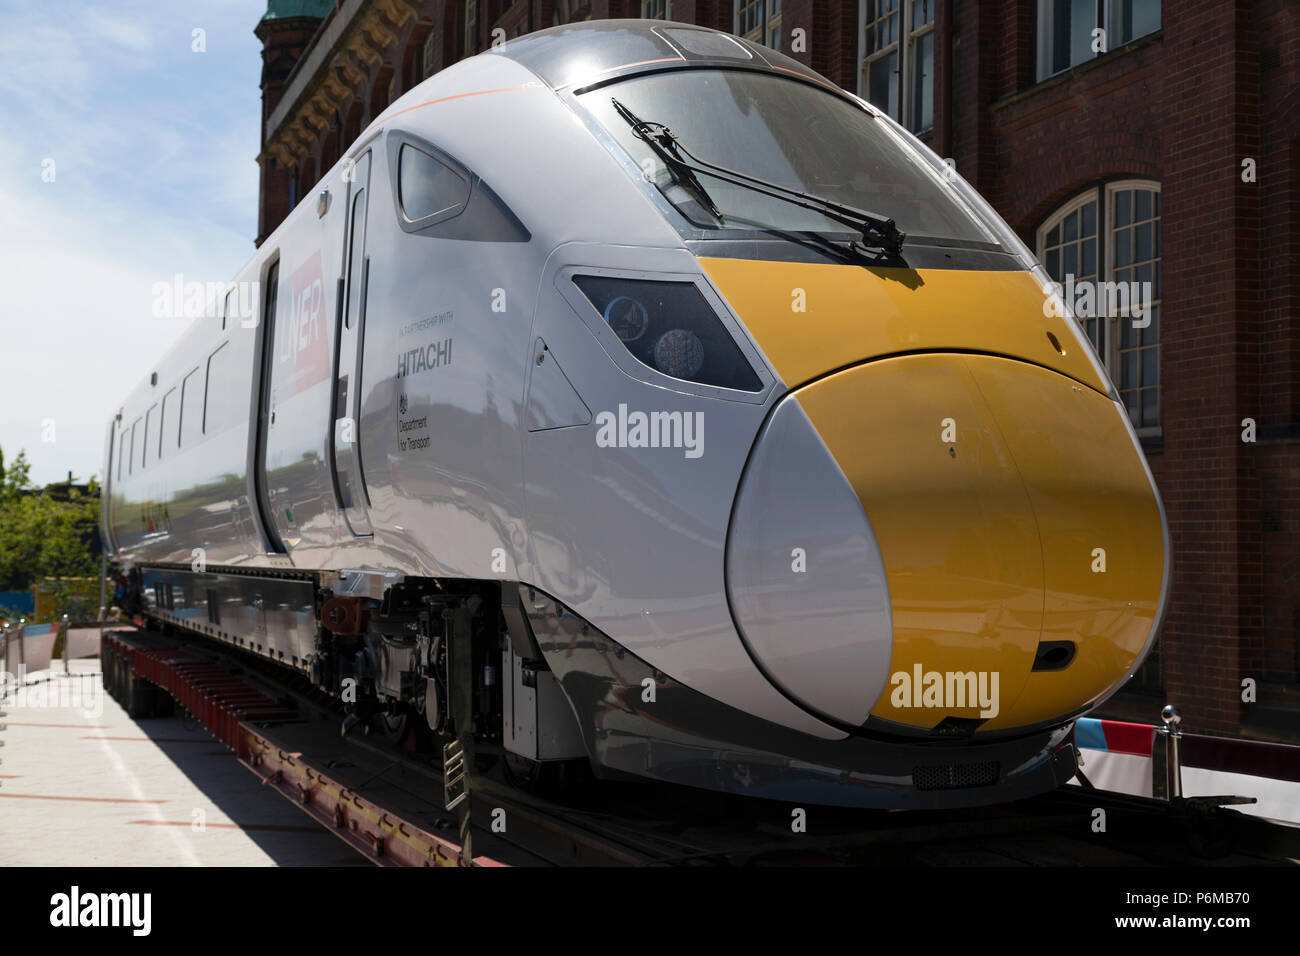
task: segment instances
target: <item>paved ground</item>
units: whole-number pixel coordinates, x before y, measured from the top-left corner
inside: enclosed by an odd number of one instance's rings
[[[364,859],[260,782],[197,723],[178,717],[133,721],[100,687],[98,659],[73,661],[73,676],[33,673],[17,698],[11,693],[4,705],[6,729],[0,733],[0,866],[160,865],[164,866],[367,865]]]

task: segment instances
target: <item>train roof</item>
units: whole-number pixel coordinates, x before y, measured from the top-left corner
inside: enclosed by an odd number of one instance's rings
[[[811,81],[843,95],[839,87],[807,66],[783,54],[734,35],[686,23],[637,19],[617,19],[579,22],[542,30],[510,41],[492,52],[512,59],[526,67],[555,90],[577,88],[644,72],[705,67],[754,69]]]
[[[856,99],[809,67],[781,53],[727,33],[686,23],[638,19],[581,21],[539,31],[512,40],[473,59],[501,56],[516,61],[555,91],[571,90],[643,73],[677,69],[720,68],[754,70],[814,83],[845,98]],[[295,215],[310,215],[300,202],[236,273],[243,276],[276,245],[276,238]],[[167,349],[154,365],[155,370],[193,351],[191,331],[209,319],[196,319],[183,335]],[[118,408],[130,407],[138,395],[144,395],[146,405],[152,392],[148,375],[125,396]],[[386,109],[360,137],[384,126],[396,115]],[[443,77],[444,70],[424,82],[433,83]],[[324,182],[333,172],[333,168],[320,178]],[[346,151],[335,168],[345,161]]]

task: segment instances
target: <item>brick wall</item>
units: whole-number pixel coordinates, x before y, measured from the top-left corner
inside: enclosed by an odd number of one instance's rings
[[[262,102],[261,145],[264,146],[267,120],[283,95],[285,83],[294,66],[314,34],[320,21],[314,18],[293,18],[259,24],[257,34],[263,42],[261,86]],[[260,243],[290,211],[290,171],[271,162],[262,164],[260,175],[260,193],[258,235],[256,242]]]
[[[1145,178],[1162,183],[1163,310],[1161,340],[1162,444],[1148,456],[1166,504],[1174,541],[1174,591],[1162,642],[1164,697],[1182,707],[1188,730],[1300,739],[1300,334],[1300,6],[1292,0],[1163,0],[1163,30],[1039,84],[1035,0],[937,0],[935,128],[927,137],[992,203],[1032,247],[1038,225],[1066,199],[1113,178]],[[785,0],[782,50],[855,92],[858,84],[858,0]],[[463,4],[454,0],[426,0],[390,46],[383,65],[357,84],[343,131],[365,127],[386,102],[387,71],[409,69],[412,47],[437,23],[439,69],[463,56]],[[276,106],[291,65],[311,36],[310,25],[281,24],[265,45],[263,118]],[[521,4],[492,0],[479,5],[480,47],[501,16],[534,29],[550,27],[557,0]],[[288,210],[288,171],[263,162],[261,235],[267,234]],[[673,19],[731,30],[733,0],[676,0]],[[639,15],[638,0],[595,0],[575,12],[599,18]],[[1117,699],[1110,712],[1135,719],[1154,720],[1154,703]],[[324,132],[299,174],[323,169],[329,154]],[[1259,704],[1242,704],[1240,683],[1247,676],[1260,682]],[[1241,442],[1241,420],[1257,421],[1258,442]],[[1242,182],[1241,160],[1256,160],[1256,183]],[[808,50],[790,51],[794,29],[807,30]]]

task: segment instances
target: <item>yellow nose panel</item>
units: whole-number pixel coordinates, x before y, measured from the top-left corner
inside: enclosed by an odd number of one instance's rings
[[[1033,663],[1043,619],[1043,565],[1030,499],[963,355],[919,355],[885,359],[829,376],[798,392],[798,399],[859,497],[874,531],[886,570],[894,625],[892,675],[907,674],[907,687],[891,682],[870,713],[896,723],[931,728],[947,716],[979,718],[978,701],[936,707],[924,705],[915,674],[981,672],[998,674],[999,712],[1018,696]],[[904,697],[903,706],[894,706],[895,691]]]
[[[1045,574],[1044,641],[1074,641],[1078,647],[1074,661],[1064,670],[1032,673],[1015,705],[1013,726],[1037,723],[1061,715],[1067,702],[1072,710],[1087,705],[1108,690],[1132,666],[1145,645],[1157,615],[1166,557],[1158,504],[1144,468],[1116,406],[1100,395],[1069,383],[1051,372],[1013,362],[971,357],[967,360],[1016,462],[1034,510],[1041,538]]]
[[[923,354],[882,359],[830,375],[798,391],[800,403],[848,478],[871,521],[886,569],[895,629],[890,681],[871,714],[901,724],[930,729],[947,717],[984,719],[981,730],[1007,729],[1045,721],[1079,709],[1123,677],[1146,642],[1158,603],[1164,560],[1162,530],[1154,495],[1116,407],[1102,396],[1054,372],[1011,360],[983,355]],[[1061,672],[1032,672],[1039,640],[1073,640],[1077,646],[1075,660]],[[1105,549],[1106,570],[1094,572],[1096,548]]]
[[[1046,298],[1030,272],[1018,271],[868,269],[861,266],[704,258],[699,263],[740,316],[786,384],[793,389],[825,373],[876,357],[934,349],[997,353],[1052,368],[1105,394],[1109,390],[1063,318],[1043,315]]]

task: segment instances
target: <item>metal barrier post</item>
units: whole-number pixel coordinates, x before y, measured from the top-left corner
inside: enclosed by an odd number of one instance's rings
[[[107,595],[106,591],[107,583],[107,569],[108,565],[107,552],[101,542],[101,558],[99,588],[99,612],[97,620],[103,621],[106,614],[106,607]]]
[[[8,684],[7,661],[7,655],[9,635],[9,628],[7,622],[0,629],[0,720],[8,715],[3,706],[7,699],[9,689]],[[6,725],[0,721],[0,731],[7,729]],[[4,741],[0,739],[0,747],[4,747]]]
[[[56,642],[62,639],[62,654],[65,674],[70,673],[68,661],[68,642],[70,630],[70,624],[69,615],[65,613],[60,622],[56,638]],[[53,662],[51,662],[51,670],[53,670]]]
[[[1182,732],[1180,727],[1181,717],[1177,709],[1171,705],[1166,705],[1161,712],[1162,725],[1154,728],[1152,747],[1152,797],[1169,802],[1182,798],[1180,749]]]
[[[1169,772],[1171,799],[1178,799],[1183,796],[1181,782],[1181,764],[1180,749],[1182,732],[1180,727],[1181,717],[1176,708],[1171,705],[1166,705],[1161,711],[1161,719],[1168,726],[1169,730],[1167,737],[1169,748]]]

